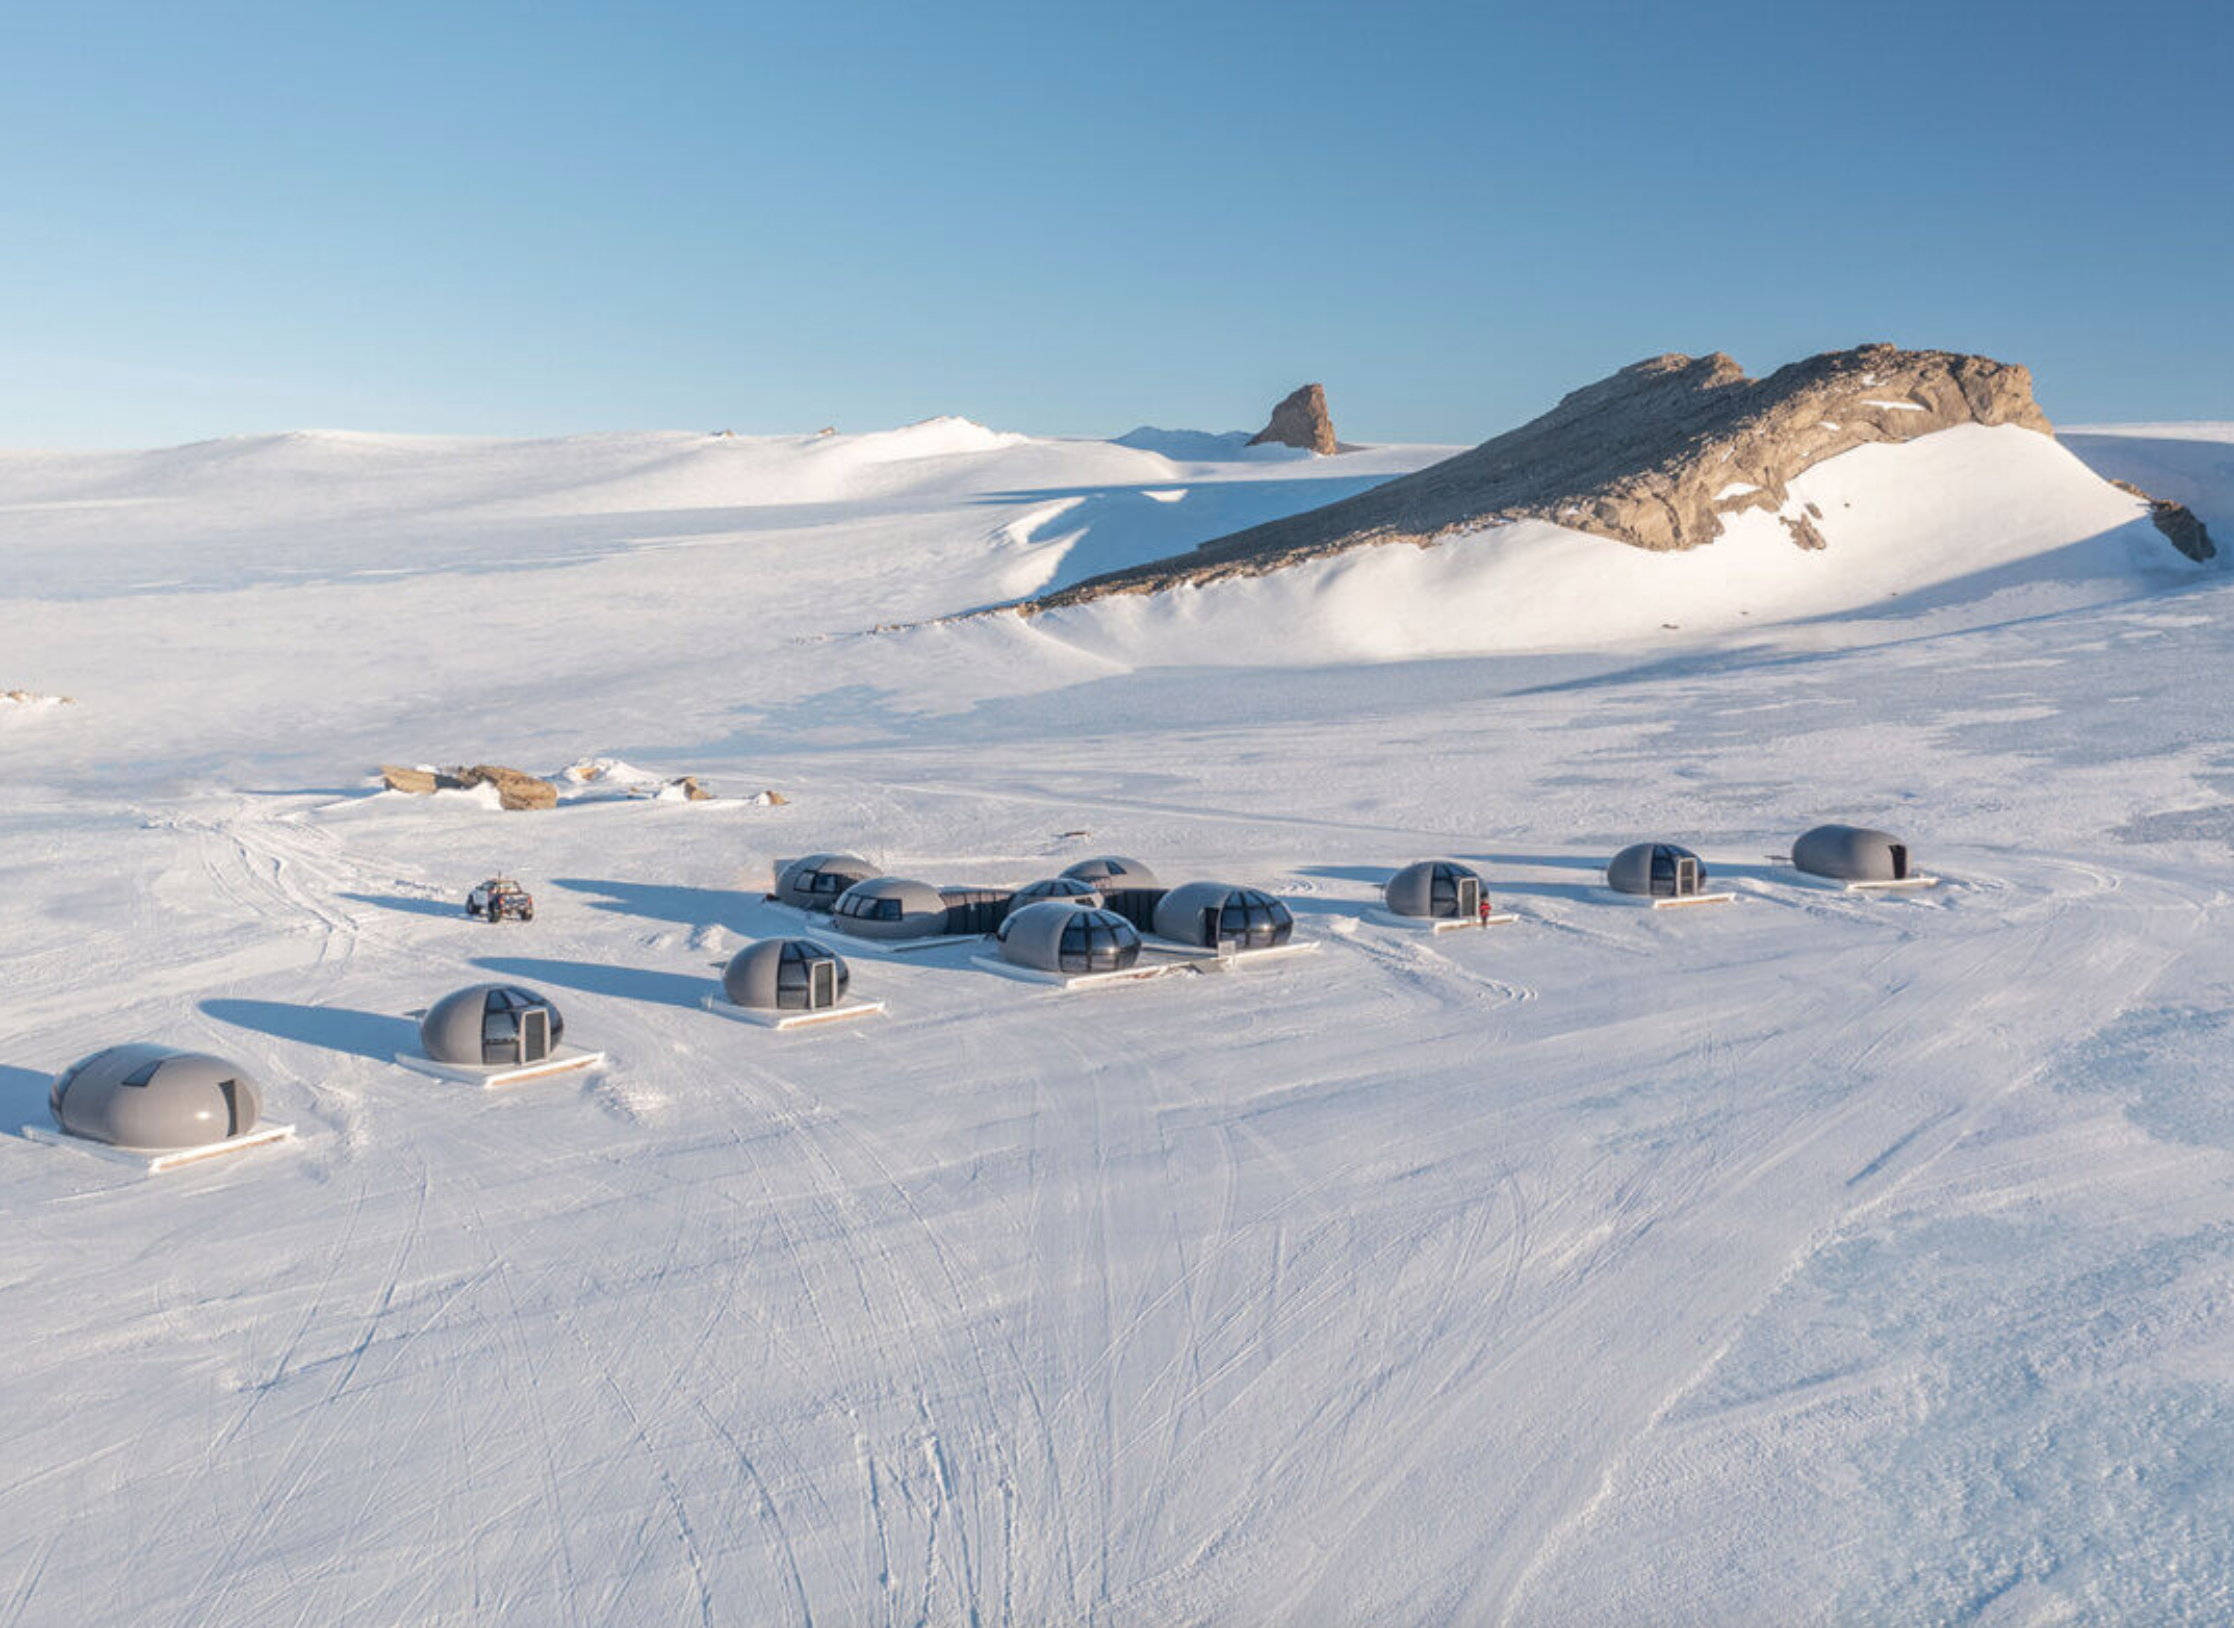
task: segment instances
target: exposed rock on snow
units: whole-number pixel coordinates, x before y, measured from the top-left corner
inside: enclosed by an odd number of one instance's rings
[[[2112,478],[2110,483],[2150,504],[2150,519],[2162,534],[2184,555],[2200,563],[2216,557],[2216,548],[2203,521],[2184,504],[2155,497],[2128,481]]]
[[[75,704],[72,697],[49,695],[22,689],[0,690],[0,711],[45,709]]]
[[[556,807],[560,802],[581,803],[641,800],[676,802],[710,802],[718,798],[696,775],[659,775],[616,758],[588,757],[572,763],[548,780],[511,768],[488,764],[440,769],[427,766],[381,765],[380,773],[387,789],[422,795],[487,787],[496,793],[499,806],[508,809]],[[762,805],[779,804],[786,800],[773,791],[764,791],[743,801]]]
[[[1820,530],[1788,506],[1788,481],[1817,464],[1865,444],[1909,441],[1958,425],[2015,425],[2050,436],[2053,429],[2034,401],[2028,369],[1978,356],[1876,345],[1811,357],[1753,381],[1727,356],[1658,356],[1570,394],[1548,414],[1469,451],[1335,504],[1212,540],[1190,553],[1092,578],[1039,602],[1050,606],[1250,575],[1376,543],[1409,542],[1425,546],[1449,535],[1524,520],[1543,520],[1657,551],[1692,549],[1721,535],[1724,516],[1752,508],[1781,514],[1800,547],[1824,546]]]
[[[1266,428],[1250,439],[1248,445],[1279,444],[1329,455],[1339,450],[1322,385],[1311,383],[1300,387],[1275,406]]]
[[[498,793],[502,807],[508,810],[555,808],[558,799],[556,786],[551,782],[512,768],[483,764],[463,770],[459,778],[467,788],[486,784],[494,786]]]
[[[551,782],[509,767],[485,764],[443,770],[383,764],[379,770],[386,789],[417,795],[429,795],[442,790],[468,790],[483,786],[493,787],[501,807],[508,810],[553,808],[558,803],[557,787]]]
[[[430,795],[442,787],[442,777],[432,769],[383,764],[379,770],[385,789],[415,795]]]

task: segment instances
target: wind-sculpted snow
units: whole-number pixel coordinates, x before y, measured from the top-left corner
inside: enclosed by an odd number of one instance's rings
[[[814,438],[286,446],[238,460],[346,465],[252,488],[161,486],[162,454],[0,459],[0,607],[10,682],[77,699],[0,731],[0,1132],[44,1122],[48,1074],[101,1045],[141,1038],[237,1057],[300,1141],[157,1179],[0,1134],[0,1315],[12,1361],[0,1398],[0,1622],[2197,1622],[2228,1616],[2234,1158],[2222,1064],[2234,994],[2228,578],[2170,556],[2130,500],[2029,430],[1974,428],[1834,459],[1794,491],[1885,506],[1868,534],[1909,573],[1726,606],[1710,581],[1598,640],[1543,607],[1590,586],[1511,537],[1479,539],[1542,645],[1241,647],[1242,622],[1206,620],[1192,642],[1013,616],[863,635],[1045,578],[1076,548],[1123,549],[1136,494],[1378,474],[1434,448],[1262,466],[1044,440],[872,460],[818,499]],[[1014,983],[954,950],[854,959],[854,989],[888,1012],[817,1036],[752,1031],[700,1007],[739,944],[798,926],[760,900],[774,858],[836,848],[933,882],[1024,883],[1103,851],[1281,893],[1320,952],[1271,966],[1067,994]],[[546,992],[606,1073],[491,1095],[396,1069],[433,999],[491,980]],[[593,758],[706,781],[720,801],[570,798],[533,816],[375,791],[372,766],[458,758],[551,767]],[[1830,818],[1900,832],[1945,886],[1881,899],[1801,881],[1774,856]],[[1514,925],[1429,939],[1366,917],[1397,865],[1445,855],[1479,867]],[[1600,887],[1612,851],[1654,837],[1696,848],[1737,904],[1654,913]],[[503,873],[535,892],[534,924],[467,922],[463,890]],[[1908,521],[1968,468],[1983,494],[1951,530]],[[1084,490],[1079,535],[1025,522]]]

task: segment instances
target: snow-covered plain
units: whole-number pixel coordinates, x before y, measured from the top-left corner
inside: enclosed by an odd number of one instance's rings
[[[46,1075],[100,1044],[154,1038],[240,1057],[302,1141],[157,1179],[1,1135],[0,1622],[2222,1622],[2234,1613],[2234,583],[2170,555],[2125,498],[2025,431],[1962,432],[1850,455],[1807,477],[1830,548],[1802,554],[1767,515],[1674,560],[1529,527],[1146,603],[920,625],[1342,495],[1445,449],[1234,457],[1209,438],[1050,442],[945,421],[877,435],[748,440],[669,433],[522,443],[303,433],[133,454],[0,454],[0,685],[76,698],[0,721],[0,1132],[44,1121]],[[1325,951],[1264,968],[1071,994],[1017,984],[952,951],[855,962],[887,1016],[805,1036],[746,1030],[698,1008],[728,950],[789,925],[757,900],[773,857],[830,846],[939,881],[1023,882],[1102,850],[1283,891]],[[491,1097],[394,1068],[413,1008],[497,975],[550,989],[608,1073]],[[706,781],[725,801],[595,800],[525,814],[372,792],[374,762],[499,761],[550,772],[592,755]],[[1948,886],[1889,899],[1805,886],[1770,857],[1831,817],[1900,829]],[[1391,868],[1445,852],[1480,863],[1519,924],[1429,940],[1364,919]],[[2197,425],[2073,441],[2097,468],[2174,474],[2223,541],[2234,534],[2233,430]],[[1689,842],[1742,896],[1734,907],[1653,913],[1593,885],[1613,848],[1648,835]],[[465,887],[502,868],[537,891],[533,925],[489,929],[456,914]]]

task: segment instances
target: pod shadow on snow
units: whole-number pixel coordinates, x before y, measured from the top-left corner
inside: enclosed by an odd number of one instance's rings
[[[717,987],[712,979],[609,964],[524,957],[481,957],[472,963],[480,968],[532,984],[543,983],[594,994],[695,1009]]]
[[[1311,895],[1279,894],[1281,900],[1295,916],[1325,916],[1362,918],[1367,911],[1375,907],[1374,902],[1353,900],[1323,898]]]
[[[1602,872],[1595,882],[1568,883],[1513,880],[1494,875],[1488,876],[1488,891],[1493,902],[1510,897],[1531,897],[1576,900],[1586,902],[1604,902],[1619,898],[1604,882]]]
[[[52,1125],[47,1100],[53,1076],[9,1065],[0,1065],[0,1127],[19,1135],[26,1127]]]
[[[757,888],[747,884],[728,890],[611,880],[564,877],[553,879],[554,885],[571,892],[600,895],[591,908],[650,920],[696,927],[713,924],[753,936],[766,936],[783,919],[768,912]]]
[[[342,898],[400,912],[462,920],[467,919],[462,904],[407,895],[342,892]]]
[[[1395,875],[1395,868],[1386,866],[1319,865],[1303,867],[1297,874],[1315,878],[1359,882],[1383,886]]]
[[[388,1062],[400,1051],[414,1050],[419,1042],[417,1025],[400,1016],[350,1009],[251,999],[213,998],[199,1003],[201,1012],[219,1021],[286,1040]]]
[[[1519,866],[1557,870],[1576,869],[1602,873],[1615,852],[1627,842],[1613,844],[1602,854],[1452,854],[1448,856],[1475,867],[1495,884],[1495,875],[1502,867]]]

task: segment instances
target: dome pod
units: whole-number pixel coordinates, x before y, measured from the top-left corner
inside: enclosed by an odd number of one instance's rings
[[[1133,968],[1139,958],[1143,942],[1137,928],[1117,913],[1056,898],[1030,903],[1010,914],[996,931],[1000,954],[1007,961],[1039,971],[1076,975],[1116,972]]]
[[[50,1110],[59,1128],[68,1134],[130,1150],[162,1151],[198,1147],[246,1134],[256,1126],[262,1107],[260,1088],[246,1070],[223,1057],[142,1043],[111,1047],[80,1060],[56,1078],[50,1090]]]
[[[856,855],[841,853],[819,853],[784,862],[778,866],[775,890],[777,901],[811,913],[829,914],[843,892],[858,882],[879,876],[881,868]]]
[[[1487,900],[1487,889],[1478,872],[1453,860],[1428,860],[1403,867],[1386,885],[1384,897],[1388,911],[1399,916],[1435,919],[1474,919]]]
[[[1211,948],[1229,944],[1240,950],[1268,949],[1287,943],[1293,932],[1293,917],[1285,903],[1262,891],[1215,882],[1189,883],[1164,895],[1154,907],[1154,930],[1158,936],[1175,942]]]
[[[1909,849],[1905,843],[1882,831],[1839,824],[1825,824],[1807,832],[1794,843],[1793,861],[1797,870],[1845,882],[1890,882],[1911,880]]]
[[[810,1011],[834,1007],[846,997],[851,972],[842,957],[813,939],[798,938],[761,940],[740,950],[725,967],[722,977],[725,998],[737,1007],[763,1011]]]
[[[1659,898],[1681,898],[1703,893],[1708,871],[1695,853],[1669,843],[1640,843],[1624,849],[1607,865],[1607,885],[1622,893]]]
[[[459,989],[437,1002],[421,1019],[420,1034],[425,1056],[437,1062],[476,1067],[505,1067],[545,1062],[559,1047],[565,1030],[562,1016],[547,996],[521,986],[486,984]]]
[[[938,889],[924,882],[880,875],[854,884],[839,896],[832,910],[832,925],[842,931],[864,939],[893,940],[938,936],[946,930],[948,902]]]

